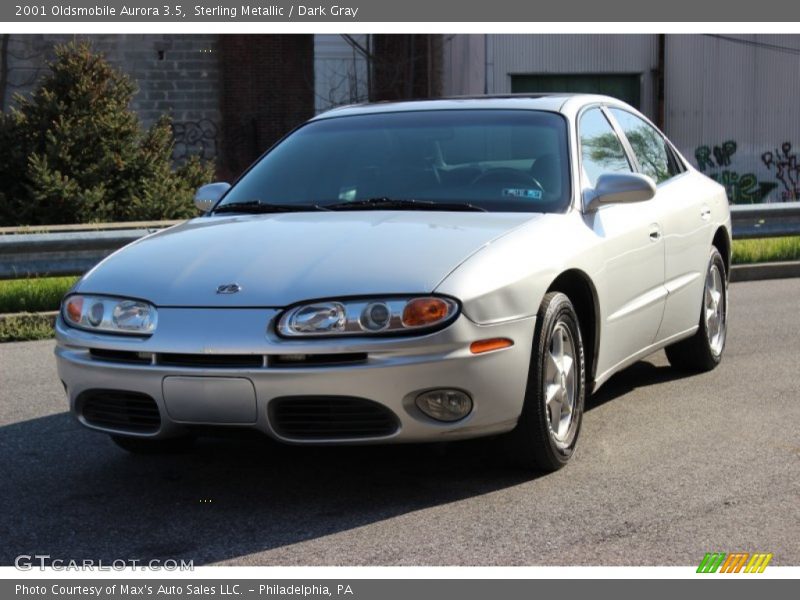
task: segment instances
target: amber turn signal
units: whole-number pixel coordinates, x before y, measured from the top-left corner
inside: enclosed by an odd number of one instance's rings
[[[75,323],[79,323],[82,315],[83,299],[81,296],[72,296],[68,301],[66,307],[66,315],[71,322]]]
[[[445,319],[449,316],[450,306],[444,299],[429,297],[431,298],[420,298],[414,299],[407,303],[403,311],[402,318],[403,325],[407,327],[417,327],[421,326],[432,325]]]
[[[478,354],[506,348],[513,346],[513,341],[507,338],[491,338],[489,339],[481,340],[473,342],[470,346],[470,351],[474,354]]]

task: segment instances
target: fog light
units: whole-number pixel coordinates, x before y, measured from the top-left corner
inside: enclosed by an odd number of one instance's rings
[[[441,421],[451,422],[459,420],[465,417],[471,412],[473,404],[469,395],[462,391],[449,389],[440,389],[425,392],[419,395],[415,401],[416,406],[425,414],[434,419]]]

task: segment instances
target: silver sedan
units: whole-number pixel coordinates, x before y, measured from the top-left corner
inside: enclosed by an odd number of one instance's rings
[[[731,228],[725,189],[696,171],[655,126],[630,106],[605,96],[549,95],[374,104],[332,110],[302,125],[267,152],[232,187],[223,183],[205,185],[195,196],[205,215],[142,239],[115,253],[86,274],[65,297],[56,330],[58,370],[74,414],[86,427],[110,434],[119,445],[136,453],[180,449],[208,428],[252,428],[283,442],[309,444],[441,441],[493,435],[502,437],[513,461],[545,472],[565,465],[576,449],[586,397],[622,368],[663,347],[676,368],[699,371],[715,368],[725,347]]]

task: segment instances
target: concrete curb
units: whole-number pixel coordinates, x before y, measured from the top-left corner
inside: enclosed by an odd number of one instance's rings
[[[776,279],[800,277],[800,261],[786,261],[784,262],[775,262],[748,264],[733,265],[730,276],[730,282],[736,282]]]

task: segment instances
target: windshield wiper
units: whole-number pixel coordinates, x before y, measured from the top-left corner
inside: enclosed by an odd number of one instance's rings
[[[444,211],[464,211],[487,212],[484,208],[468,203],[448,202],[441,202],[412,199],[404,199],[385,197],[376,197],[367,199],[323,205],[325,209],[332,210],[417,210]]]
[[[252,201],[234,202],[224,204],[216,208],[213,212],[214,214],[225,213],[237,213],[260,214],[272,213],[293,212],[326,211],[327,208],[317,204],[278,204],[261,202],[257,200],[250,200]]]

